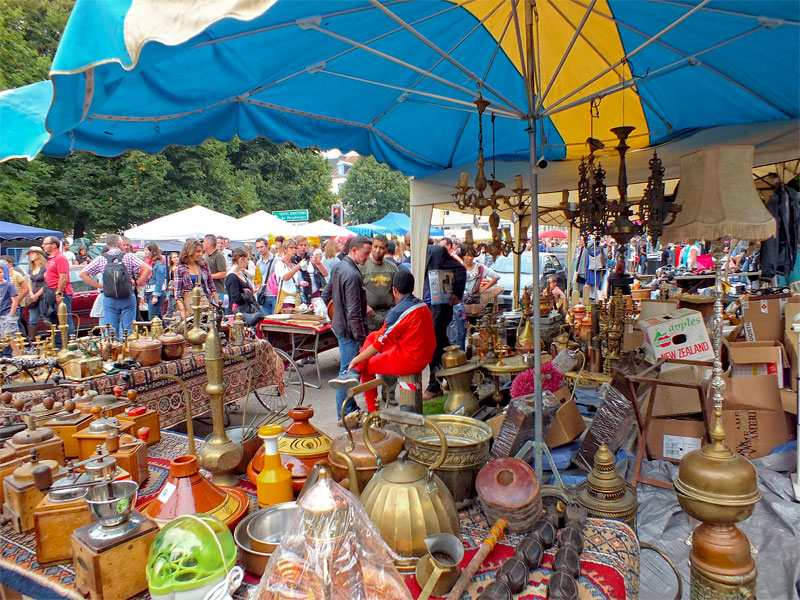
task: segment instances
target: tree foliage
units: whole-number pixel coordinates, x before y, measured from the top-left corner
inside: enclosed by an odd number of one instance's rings
[[[276,145],[262,137],[247,143],[235,138],[228,143],[210,139],[196,147],[170,147],[157,156],[133,150],[111,159],[81,152],[64,159],[39,157],[30,163],[17,159],[0,165],[0,214],[7,220],[72,232],[77,237],[124,229],[197,204],[237,217],[259,210],[309,208],[312,219],[325,218],[329,213],[333,197],[329,190],[328,166],[316,148],[299,148],[292,144]],[[46,79],[62,32],[74,4],[73,0],[1,0],[0,8],[0,85],[3,89],[22,86]]]
[[[410,187],[408,179],[399,172],[390,170],[385,164],[379,163],[370,155],[358,158],[349,171],[347,179],[340,188],[340,198],[344,205],[348,222],[355,224],[372,222],[381,218],[390,212],[399,212],[408,214],[410,197]]]

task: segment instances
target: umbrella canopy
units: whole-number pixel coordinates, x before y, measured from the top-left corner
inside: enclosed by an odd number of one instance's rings
[[[293,236],[318,237],[335,237],[339,236],[350,237],[357,235],[353,231],[324,220],[317,220],[317,221],[296,227]]]
[[[235,234],[238,229],[238,222],[235,218],[199,205],[194,206],[153,220],[144,224],[126,230],[125,235],[133,241],[151,241],[160,242],[165,249],[175,249],[180,246],[189,238],[201,238],[207,234],[224,235],[236,240]]]
[[[411,221],[409,216],[402,213],[391,212],[373,224],[384,228],[389,232],[396,235],[403,235],[409,232],[411,228]]]
[[[235,233],[229,237],[238,242],[251,242],[260,237],[266,237],[270,235],[276,235],[293,236],[296,229],[294,225],[275,216],[263,210],[260,210],[240,218],[237,221],[237,227]]]
[[[628,142],[635,149],[659,144],[710,126],[798,119],[800,47],[797,43],[800,3],[779,1],[737,2],[686,0],[682,2],[609,0],[536,3],[536,26],[526,27],[528,2],[504,0],[494,2],[429,0],[424,2],[245,0],[211,0],[198,9],[196,1],[146,2],[77,0],[52,67],[53,97],[45,87],[15,90],[0,97],[0,104],[19,106],[21,94],[30,94],[20,118],[3,118],[3,139],[9,141],[2,156],[32,156],[44,126],[34,116],[44,114],[50,135],[43,152],[59,157],[81,149],[112,156],[134,147],[154,154],[171,144],[195,145],[209,137],[250,139],[263,134],[273,141],[355,149],[410,175],[420,176],[476,160],[478,120],[473,101],[480,96],[488,100],[484,145],[488,156],[492,148],[499,159],[525,159],[529,157],[528,117],[536,119],[538,151],[549,161],[581,157],[590,134],[614,146],[610,128],[624,124],[637,127]],[[528,47],[535,50],[535,64],[525,64]],[[5,131],[20,132],[12,139]]]
[[[539,239],[567,239],[568,236],[566,231],[559,229],[550,229],[552,230],[547,230],[539,234]]]
[[[62,239],[63,235],[61,232],[40,228],[22,225],[4,221],[0,221],[0,243],[16,239],[23,240],[36,240],[41,239],[47,236],[53,236]]]

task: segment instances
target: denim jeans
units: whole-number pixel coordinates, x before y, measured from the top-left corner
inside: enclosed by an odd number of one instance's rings
[[[137,310],[137,298],[132,294],[130,297],[117,299],[105,296],[103,300],[103,305],[105,316],[105,321],[110,324],[115,331],[116,337],[122,337],[123,331],[129,333],[132,331],[132,323],[135,318]]]
[[[354,340],[350,338],[340,336],[334,332],[339,346],[340,356],[340,368],[339,375],[343,375],[351,361],[359,354],[359,344]],[[347,394],[346,390],[336,390],[336,408],[339,419],[343,418],[342,408]],[[358,407],[354,399],[352,397],[345,407],[345,414],[355,411]]]
[[[164,299],[163,296],[158,296],[159,300],[157,304],[153,306],[152,302],[153,294],[151,293],[145,293],[145,299],[147,307],[148,313],[148,319],[151,320],[156,317],[162,318],[162,308]]]
[[[38,325],[41,318],[41,308],[38,302],[29,306],[28,325],[28,329],[29,333],[28,338],[31,341],[36,338]]]
[[[275,314],[275,308],[277,297],[275,296],[265,296],[262,306],[263,315],[268,316]]]

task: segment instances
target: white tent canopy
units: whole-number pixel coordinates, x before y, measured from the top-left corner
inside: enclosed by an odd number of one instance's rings
[[[259,210],[251,214],[245,216],[238,219],[236,229],[231,235],[225,234],[235,242],[251,242],[260,237],[265,237],[271,234],[275,235],[294,236],[297,228],[296,226],[273,215],[263,210]]]
[[[164,250],[175,250],[181,248],[186,239],[194,237],[199,239],[208,234],[222,235],[233,238],[237,227],[238,219],[198,205],[153,220],[125,231],[125,235],[135,242],[157,242]]]
[[[319,237],[335,237],[340,236],[351,237],[357,234],[345,228],[324,220],[319,220],[297,227],[294,232],[294,236]]]

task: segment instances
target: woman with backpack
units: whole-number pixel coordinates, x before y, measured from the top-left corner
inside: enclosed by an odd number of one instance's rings
[[[252,326],[259,322],[264,316],[260,306],[256,299],[254,291],[254,284],[246,270],[250,261],[249,254],[246,248],[237,248],[232,251],[232,266],[225,279],[225,288],[230,302],[231,312],[236,313],[241,313],[246,324]]]
[[[216,288],[212,282],[210,269],[203,259],[203,250],[201,242],[194,238],[188,238],[185,243],[179,258],[180,263],[175,270],[175,296],[181,318],[185,319],[190,315],[193,308],[192,303],[192,293],[195,286],[199,286],[201,290],[200,307],[208,308],[210,301],[219,304]]]
[[[160,250],[156,243],[152,242],[145,245],[145,261],[152,269],[152,274],[145,284],[144,291],[149,321],[156,317],[162,318],[162,308],[166,295],[167,273],[167,268]]]

